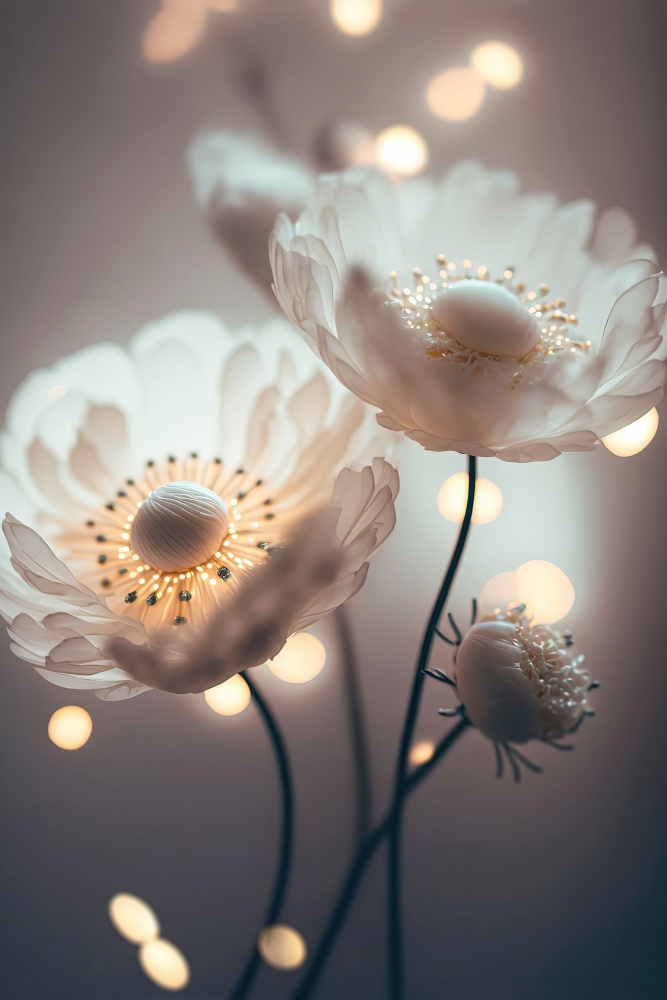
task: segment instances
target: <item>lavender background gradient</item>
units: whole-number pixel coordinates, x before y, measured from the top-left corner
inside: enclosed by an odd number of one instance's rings
[[[425,132],[436,170],[468,154],[521,172],[526,186],[628,207],[645,238],[667,259],[664,174],[665,6],[656,0],[395,1],[379,31],[363,40],[335,33],[317,0],[256,0],[245,15],[215,18],[201,47],[183,62],[152,68],[140,58],[140,38],[156,0],[5,0],[0,4],[3,165],[0,401],[3,408],[25,374],[80,346],[103,339],[126,341],[139,325],[174,307],[211,307],[233,322],[269,315],[269,308],[216,248],[192,202],[183,153],[196,130],[213,122],[262,130],[236,83],[245,60],[265,60],[288,141],[303,154],[323,118],[352,117],[375,129],[406,120]],[[406,911],[409,996],[421,1000],[641,1000],[667,993],[664,935],[667,889],[665,782],[665,507],[667,420],[653,444],[635,459],[619,460],[605,451],[519,468],[482,460],[480,470],[502,486],[506,507],[496,523],[475,529],[451,607],[461,615],[488,577],[530,558],[549,558],[565,568],[579,594],[569,625],[603,687],[595,697],[599,716],[582,728],[574,755],[538,748],[533,755],[547,770],[517,786],[495,780],[491,746],[471,732],[412,800],[407,823]],[[187,998],[213,1000],[228,995],[265,905],[276,852],[279,810],[273,759],[255,712],[222,720],[196,699],[152,693],[126,703],[104,704],[89,696],[69,697],[12,656],[3,632],[0,710],[2,839],[0,995],[7,1000],[137,1000],[165,995],[138,972],[135,950],[116,935],[107,918],[106,901],[118,890],[134,891],[154,905],[166,935],[183,949],[194,971]],[[399,524],[350,609],[360,652],[373,755],[377,814],[385,805],[416,645],[456,531],[434,507],[441,481],[464,466],[460,455],[427,455],[408,445],[403,456]],[[298,786],[298,834],[295,872],[284,917],[314,943],[351,847],[352,775],[333,628],[327,620],[315,629],[331,650],[326,671],[304,688],[282,684],[261,667],[255,674],[287,733]],[[473,42],[496,36],[516,42],[528,58],[527,80],[515,93],[495,93],[470,123],[449,126],[429,118],[420,94],[433,71],[466,56]],[[318,994],[324,1000],[381,997],[383,969],[383,868],[376,863]],[[84,749],[68,755],[50,745],[45,729],[52,710],[75,701],[93,714],[93,737]],[[287,997],[297,976],[261,970],[257,999]],[[430,685],[419,732],[437,739],[447,724],[434,711],[447,697]]]

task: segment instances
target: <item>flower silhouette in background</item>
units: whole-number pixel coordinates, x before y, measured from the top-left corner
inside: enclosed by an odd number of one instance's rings
[[[14,651],[49,680],[64,687],[93,689],[114,700],[136,694],[147,685],[199,691],[276,654],[291,633],[305,627],[353,596],[365,580],[369,557],[393,528],[398,476],[382,458],[366,464],[385,450],[386,438],[363,403],[345,393],[304,348],[282,319],[234,333],[209,312],[174,312],[142,329],[125,349],[109,343],[86,348],[28,377],[11,402],[1,444],[3,509],[10,511],[3,525],[8,547],[0,555],[0,611],[7,622]],[[126,640],[134,649],[118,644],[124,662],[138,662],[137,648],[149,643],[169,668],[169,680],[158,670],[153,685],[145,659],[138,682],[121,668],[109,645],[113,638]]]
[[[618,208],[597,215],[589,200],[560,206],[552,193],[521,195],[516,174],[487,170],[472,161],[456,165],[439,183],[416,181],[395,185],[374,168],[357,168],[320,180],[309,206],[295,223],[282,215],[270,239],[275,291],[285,314],[297,325],[308,344],[348,388],[381,411],[377,419],[384,427],[403,432],[429,450],[449,450],[519,462],[551,459],[562,452],[591,450],[600,439],[642,416],[661,398],[666,375],[664,342],[665,285],[647,247],[635,245],[634,223]]]
[[[315,172],[305,163],[256,135],[223,130],[208,130],[195,137],[188,150],[187,159],[196,201],[204,209],[213,233],[244,273],[271,297],[271,270],[267,251],[269,238],[278,212],[284,212],[294,219],[299,215],[312,193],[315,183]]]
[[[583,666],[584,656],[575,652],[570,633],[531,620],[523,604],[504,611],[497,610],[485,616],[462,636],[451,617],[450,621],[456,633],[453,680],[440,670],[426,670],[429,675],[454,687],[462,703],[457,709],[440,709],[442,715],[462,715],[495,745],[499,777],[503,771],[500,749],[504,750],[517,780],[519,762],[533,770],[541,770],[527,760],[513,745],[539,740],[564,749],[573,749],[558,740],[577,731],[586,716],[594,714],[588,704],[588,693],[598,685]]]

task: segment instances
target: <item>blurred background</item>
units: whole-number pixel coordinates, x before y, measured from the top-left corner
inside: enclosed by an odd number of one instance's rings
[[[193,137],[208,125],[253,131],[312,163],[324,128],[346,121],[394,170],[436,175],[463,156],[519,171],[526,187],[627,208],[664,265],[667,254],[664,119],[666,6],[657,0],[394,0],[330,4],[325,0],[216,0],[175,24],[175,0],[1,0],[2,186],[0,401],[3,409],[27,372],[85,344],[107,339],[125,342],[141,324],[175,307],[210,307],[232,324],[271,315],[271,305],[216,244],[193,198],[185,157]],[[540,748],[531,756],[546,768],[517,785],[496,779],[491,745],[471,731],[410,802],[406,837],[406,932],[409,996],[423,1000],[601,1000],[664,997],[667,985],[663,932],[667,911],[664,574],[667,426],[663,423],[649,447],[629,458],[605,451],[520,468],[482,460],[480,471],[503,491],[503,511],[474,530],[451,607],[463,621],[489,578],[532,560],[548,560],[566,573],[577,595],[567,621],[602,688],[595,696],[596,718],[583,726],[573,755]],[[215,714],[202,698],[150,693],[128,702],[107,704],[52,687],[10,653],[3,629],[0,719],[2,802],[1,995],[9,1000],[138,1000],[166,994],[138,968],[136,948],[116,934],[106,909],[117,892],[135,892],[156,910],[164,936],[181,948],[191,970],[182,996],[208,1000],[229,995],[267,904],[278,842],[279,804],[274,761],[253,706],[232,717]],[[398,526],[349,609],[359,653],[373,763],[375,815],[385,808],[416,647],[458,527],[437,508],[440,487],[465,466],[462,456],[424,453],[407,443],[402,452]],[[330,620],[312,629],[326,649],[326,665],[308,684],[285,683],[263,666],[254,673],[287,735],[298,788],[296,866],[283,918],[314,946],[353,845],[353,780],[338,650]],[[374,865],[317,994],[323,1000],[380,998],[383,986],[383,865]],[[87,709],[94,725],[89,740],[74,752],[57,747],[46,731],[53,712],[72,703]],[[451,724],[436,714],[448,697],[434,683],[427,690],[418,739],[437,741]],[[288,997],[299,975],[263,966],[254,994],[258,999]],[[396,124],[418,131],[393,143],[375,137]],[[511,47],[481,51],[477,47],[492,40]]]

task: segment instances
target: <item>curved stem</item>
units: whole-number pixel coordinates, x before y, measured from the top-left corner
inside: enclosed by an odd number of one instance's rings
[[[305,978],[293,994],[293,1000],[306,1000],[315,987],[330,953],[337,939],[345,919],[358,891],[364,873],[375,852],[390,829],[391,814],[388,814],[371,832],[360,846],[347,874],[338,898],[318,946],[314,954]],[[431,759],[420,766],[406,778],[402,791],[402,796],[407,796],[419,785],[471,724],[464,716],[439,743]]]
[[[342,604],[337,610],[335,616],[339,635],[345,691],[347,700],[353,752],[356,769],[357,799],[356,813],[357,827],[357,844],[360,844],[368,832],[372,814],[370,769],[357,662],[346,608]]]
[[[276,923],[282,907],[288,884],[292,858],[294,825],[294,796],[290,768],[285,744],[279,728],[268,705],[249,676],[246,670],[241,674],[248,685],[252,698],[266,728],[274,752],[279,775],[282,803],[282,828],[280,849],[274,885],[265,917],[261,927],[269,926]],[[232,1000],[241,1000],[248,996],[259,968],[260,958],[255,937],[251,953],[237,982],[230,994]]]
[[[407,768],[408,759],[418,715],[425,677],[424,670],[428,664],[435,635],[457,570],[461,560],[471,525],[475,494],[476,472],[476,456],[468,456],[468,487],[466,507],[457,542],[427,624],[417,660],[411,693],[405,720],[397,762],[390,820],[388,857],[387,952],[389,979],[389,995],[392,1000],[399,1000],[403,995],[404,971],[401,900],[401,852],[403,804],[402,788]]]

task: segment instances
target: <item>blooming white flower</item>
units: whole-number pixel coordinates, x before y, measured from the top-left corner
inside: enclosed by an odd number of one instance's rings
[[[192,141],[187,156],[196,201],[205,211],[213,232],[243,271],[270,296],[271,272],[267,251],[269,236],[278,213],[285,212],[292,217],[298,216],[312,193],[315,181],[314,171],[305,163],[271,145],[256,135],[223,130],[209,130],[201,133]]]
[[[661,333],[665,324],[665,286],[649,248],[635,245],[635,229],[627,214],[615,208],[597,217],[589,200],[559,206],[552,194],[520,195],[518,177],[467,161],[454,167],[438,184],[417,180],[396,185],[376,169],[365,167],[322,178],[308,207],[294,224],[285,215],[277,221],[270,247],[275,291],[285,314],[299,327],[305,340],[348,388],[381,411],[376,419],[385,427],[403,432],[429,450],[451,450],[515,462],[551,459],[562,452],[591,450],[600,438],[639,418],[661,398],[667,371]]]
[[[584,657],[574,653],[568,637],[545,625],[531,626],[519,611],[496,612],[471,627],[456,651],[455,684],[467,717],[487,737],[497,743],[523,743],[533,739],[552,741],[574,730],[587,711],[587,695],[591,685],[590,675],[582,666]]]
[[[237,672],[276,654],[288,636],[329,612],[357,591],[365,579],[368,558],[393,528],[398,475],[382,458],[355,472],[386,445],[370,413],[317,363],[282,319],[232,333],[211,313],[179,311],[142,328],[126,349],[111,343],[85,348],[28,377],[11,401],[1,442],[0,491],[8,514],[2,527],[8,544],[0,552],[0,612],[7,622],[15,653],[60,686],[93,689],[112,699],[135,694],[151,683],[146,668],[138,682],[120,667],[109,640],[120,639],[169,659],[172,690],[200,690]],[[216,661],[202,668],[202,643],[216,627]],[[155,666],[156,686],[169,686]],[[308,520],[323,508],[325,522]],[[133,659],[119,642],[122,661]]]

